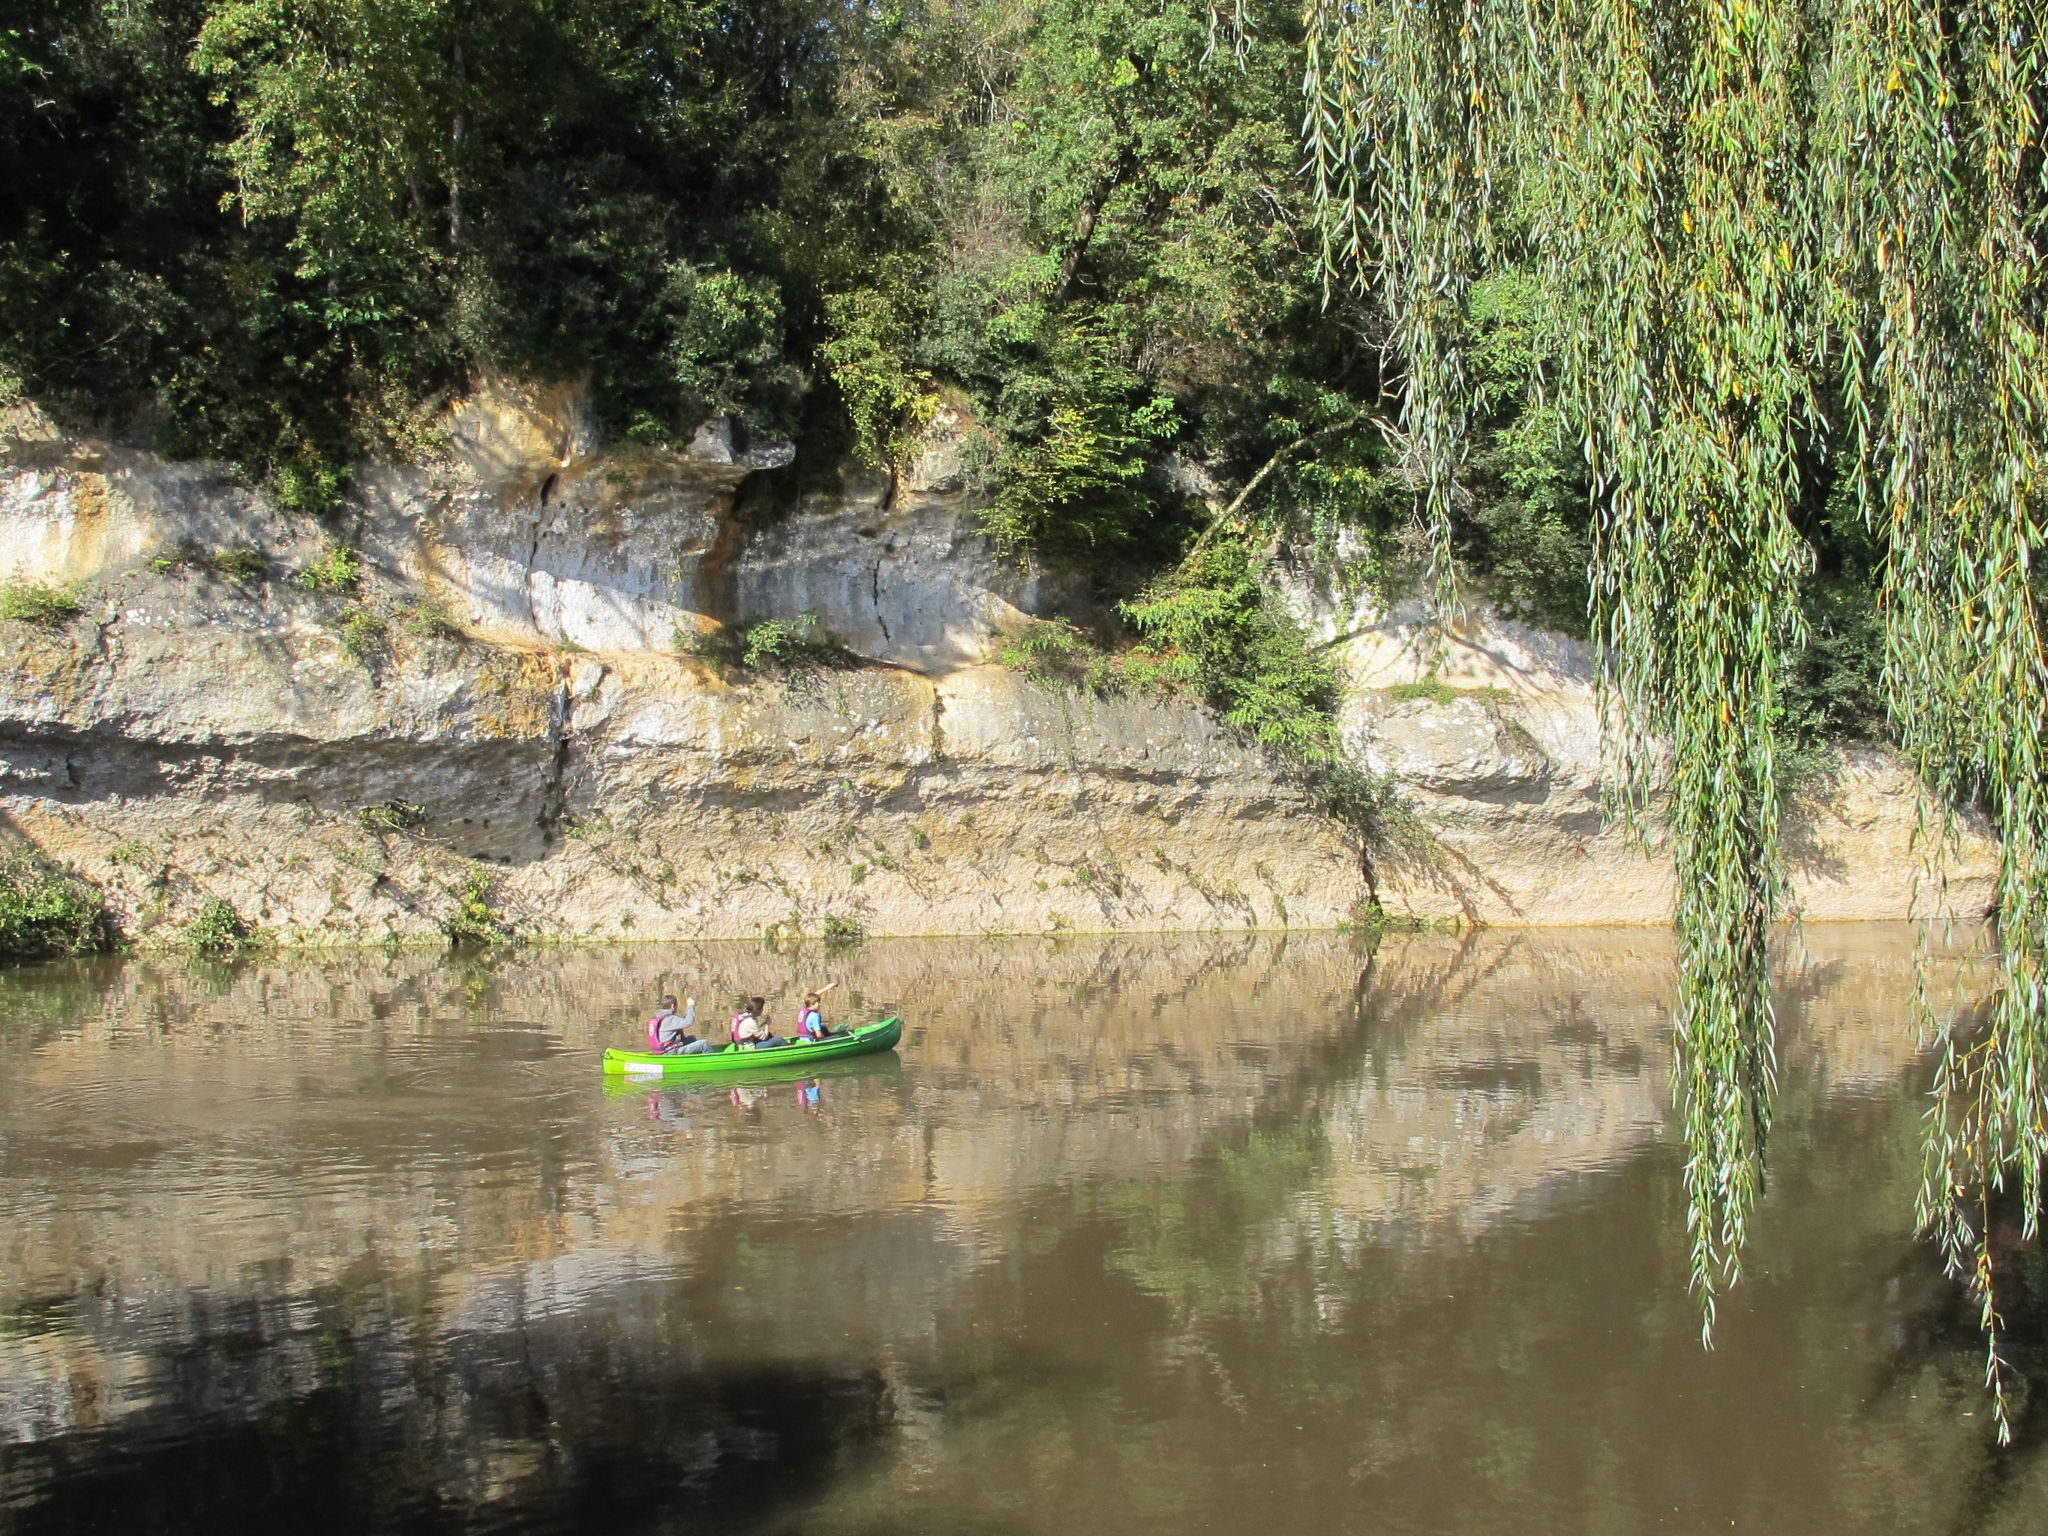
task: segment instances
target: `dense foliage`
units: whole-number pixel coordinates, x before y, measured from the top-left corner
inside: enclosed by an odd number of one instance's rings
[[[1990,937],[1999,969],[1983,1030],[1952,1036],[1930,1143],[1923,1217],[1982,1301],[1999,1382],[1988,1234],[1992,1191],[2013,1180],[2033,1228],[2048,1151],[2048,774],[2048,664],[2040,613],[2048,524],[2038,474],[2048,439],[2048,291],[2040,252],[2048,208],[2048,58],[2039,8],[1998,0],[1729,4],[1722,0],[1521,0],[1505,5],[1312,2],[1309,135],[1334,276],[1382,293],[1409,382],[1403,409],[1421,521],[1433,548],[1454,541],[1455,495],[1489,402],[1477,379],[1486,277],[1533,271],[1540,299],[1535,350],[1552,361],[1543,395],[1581,443],[1594,498],[1592,593],[1637,808],[1655,785],[1679,871],[1681,1104],[1686,1122],[1694,1268],[1711,1323],[1714,1288],[1733,1279],[1760,1178],[1776,1068],[1765,947],[1782,902],[1777,849],[1788,718],[1814,723],[1867,710],[1874,690],[1860,653],[1881,634],[1884,702],[1897,735],[1932,786],[1989,812],[2003,849]],[[1845,596],[1876,572],[1881,627]]]
[[[1454,565],[1511,615],[1583,632],[1594,520],[1570,425],[1527,387],[1556,364],[1533,264],[1483,279],[1470,290],[1471,437],[1440,550],[1409,539],[1409,484],[1387,420],[1400,393],[1377,296],[1326,283],[1314,187],[1298,173],[1302,17],[1290,4],[1252,4],[1233,33],[1205,0],[937,0],[868,9],[811,0],[312,0],[23,0],[0,39],[0,380],[60,414],[146,431],[168,452],[227,458],[311,512],[333,504],[360,455],[426,448],[440,404],[490,371],[587,377],[609,431],[649,442],[679,439],[716,411],[755,435],[794,435],[809,474],[851,453],[888,466],[948,402],[973,422],[962,459],[989,492],[998,540],[1087,566],[1118,601],[1161,581],[1185,603],[1199,582],[1177,560],[1225,502],[1227,534],[1255,550],[1271,530],[1362,533],[1373,577],[1390,585]],[[1829,590],[1830,644],[1811,700],[1785,716],[1810,741],[1873,729],[1868,697],[1839,683],[1867,641],[1868,560]],[[1271,678],[1215,672],[1252,650],[1176,650],[1217,699],[1271,694]],[[1284,711],[1252,728],[1268,740],[1306,736]],[[295,579],[345,585],[349,572],[318,567]],[[1230,577],[1210,600],[1243,610]]]
[[[231,460],[306,510],[332,505],[361,454],[426,447],[439,405],[489,371],[588,377],[611,432],[661,442],[722,411],[752,434],[792,435],[818,464],[852,452],[887,464],[943,402],[965,406],[975,424],[965,457],[990,490],[1000,539],[1099,567],[1127,596],[1178,553],[1205,516],[1193,492],[1227,495],[1284,446],[1314,434],[1245,514],[1399,528],[1406,514],[1384,485],[1387,449],[1367,422],[1386,400],[1381,327],[1364,297],[1325,293],[1310,189],[1298,174],[1296,16],[1267,6],[1269,44],[1234,56],[1201,0],[932,0],[891,8],[642,0],[141,0],[23,0],[0,45],[0,380],[61,415],[147,431],[164,450]],[[1463,553],[1509,572],[1507,587],[1532,615],[1574,622],[1585,499],[1564,455],[1521,417],[1518,389],[1502,389],[1503,450],[1484,467]],[[1527,333],[1525,297],[1505,328]],[[1503,370],[1532,364],[1510,343]]]
[[[30,959],[79,954],[110,948],[115,934],[101,894],[70,873],[51,867],[25,850],[15,849],[0,854],[0,959]]]

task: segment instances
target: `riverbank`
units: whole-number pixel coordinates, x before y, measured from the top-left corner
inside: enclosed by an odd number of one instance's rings
[[[102,889],[124,933],[142,946],[172,942],[212,902],[283,944],[439,943],[460,923],[539,940],[801,937],[1343,927],[1378,907],[1393,919],[1496,925],[1663,923],[1672,909],[1669,866],[1604,821],[1599,719],[1583,645],[1476,614],[1425,673],[1413,615],[1343,591],[1310,551],[1273,547],[1272,584],[1342,667],[1345,752],[1399,811],[1363,833],[1326,816],[1298,773],[1185,698],[1102,696],[997,665],[1004,635],[1034,616],[1087,611],[1082,583],[996,554],[946,422],[898,484],[852,468],[769,517],[742,492],[789,457],[778,444],[743,449],[714,421],[684,450],[601,451],[574,391],[498,389],[456,411],[431,463],[365,468],[346,514],[326,522],[282,512],[220,471],[61,432],[25,406],[0,426],[0,575],[58,601],[0,621],[0,813],[18,836]],[[1958,911],[1981,909],[1991,853],[1976,836],[1928,860],[1912,776],[1875,750],[1853,752],[1793,809],[1787,852],[1795,906],[1817,921],[1925,916],[1942,886]],[[748,667],[700,654],[702,637],[810,616],[833,647]]]

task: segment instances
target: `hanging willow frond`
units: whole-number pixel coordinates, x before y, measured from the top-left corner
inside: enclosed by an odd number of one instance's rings
[[[1309,0],[1305,136],[1332,280],[1376,285],[1392,315],[1423,519],[1443,546],[1472,403],[1461,355],[1468,286],[1498,262],[1532,263],[1543,276],[1552,401],[1580,431],[1598,505],[1592,589],[1624,812],[1645,836],[1663,825],[1675,860],[1680,948],[1675,1086],[1684,1128],[1693,1271],[1710,1331],[1716,1290],[1734,1280],[1761,1173],[1776,1072],[1766,947],[1782,906],[1774,735],[1786,659],[1801,644],[1797,597],[1812,560],[1793,518],[1816,473],[1851,475],[1889,552],[1883,587],[1889,703],[1901,743],[1937,795],[1985,807],[2002,841],[1988,1032],[1977,1045],[1952,1047],[1930,1133],[1926,1221],[1966,1281],[1988,1267],[1982,1223],[1958,1218],[1956,1201],[2011,1178],[2033,1222],[2048,1145],[2048,1003],[2042,957],[2048,934],[2048,667],[2043,655],[2041,454],[2048,429],[2048,348],[2044,348],[2043,0],[1497,0]]]
[[[1919,1216],[1954,1274],[1977,1297],[1988,1338],[1987,1370],[2002,1438],[2008,1435],[1987,1215],[1993,1194],[2013,1184],[2029,1238],[2036,1232],[2048,1146],[2048,1000],[2042,958],[2048,935],[2048,791],[2042,743],[2048,728],[2048,657],[2044,657],[2039,559],[2048,548],[2040,475],[2048,415],[2043,286],[2043,15],[2039,6],[1992,2],[1944,14],[1900,0],[1849,0],[1838,37],[1831,94],[1844,118],[1830,191],[1843,212],[1838,287],[1864,299],[1877,346],[1860,376],[1866,454],[1880,466],[1866,484],[1868,514],[1888,533],[1886,685],[1900,739],[1928,782],[1951,801],[1975,800],[1990,813],[2002,844],[1989,940],[1999,962],[1980,1032],[1948,1039],[1931,1114]]]

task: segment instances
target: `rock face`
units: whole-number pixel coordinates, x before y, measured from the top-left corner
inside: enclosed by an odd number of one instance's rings
[[[1393,907],[1493,924],[1635,923],[1667,921],[1675,898],[1671,865],[1602,813],[1612,766],[1604,752],[1591,649],[1582,642],[1493,619],[1456,625],[1427,684],[1422,681],[1425,627],[1414,610],[1342,609],[1294,586],[1300,617],[1338,651],[1350,686],[1342,728],[1353,758],[1398,782],[1418,824],[1406,845],[1386,852]],[[1881,920],[1930,915],[1944,900],[1957,912],[1980,913],[1987,900],[1996,855],[1980,823],[1964,825],[1946,850],[1914,775],[1888,751],[1846,748],[1830,778],[1798,791],[1787,811],[1783,849],[1794,910],[1815,920]]]
[[[1502,923],[1663,922],[1671,908],[1669,867],[1603,825],[1598,717],[1583,649],[1562,638],[1487,622],[1461,631],[1432,686],[1419,687],[1415,616],[1342,600],[1281,561],[1275,581],[1341,657],[1352,682],[1344,736],[1359,764],[1397,779],[1412,816],[1369,848],[1317,811],[1294,776],[1190,703],[1095,697],[1042,687],[989,663],[1005,627],[1085,601],[1079,588],[996,554],[979,532],[951,418],[899,480],[850,469],[822,486],[794,483],[788,445],[746,445],[714,421],[684,450],[597,451],[572,391],[499,388],[455,413],[443,452],[422,467],[372,467],[335,525],[284,514],[216,470],[61,434],[25,408],[0,421],[0,576],[79,585],[76,617],[4,624],[9,660],[0,681],[0,809],[15,830],[106,888],[135,937],[167,936],[212,897],[292,941],[434,939],[465,897],[533,936],[754,936],[764,931],[938,933],[1336,924],[1372,889],[1392,911]],[[1913,783],[1894,761],[1866,752],[1798,817],[1791,848],[1798,902],[1814,917],[1903,917],[1922,899]],[[717,623],[807,615],[864,664],[777,677],[721,675],[687,649]],[[361,553],[359,583],[320,591],[303,578],[336,542]],[[1969,839],[1945,868],[1961,904],[1979,898],[1987,849]]]

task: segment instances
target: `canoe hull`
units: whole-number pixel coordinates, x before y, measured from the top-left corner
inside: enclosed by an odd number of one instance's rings
[[[607,1075],[638,1079],[719,1077],[770,1070],[782,1071],[890,1050],[898,1043],[902,1030],[901,1019],[893,1017],[823,1041],[766,1050],[741,1050],[730,1048],[690,1056],[606,1049],[602,1064]]]

